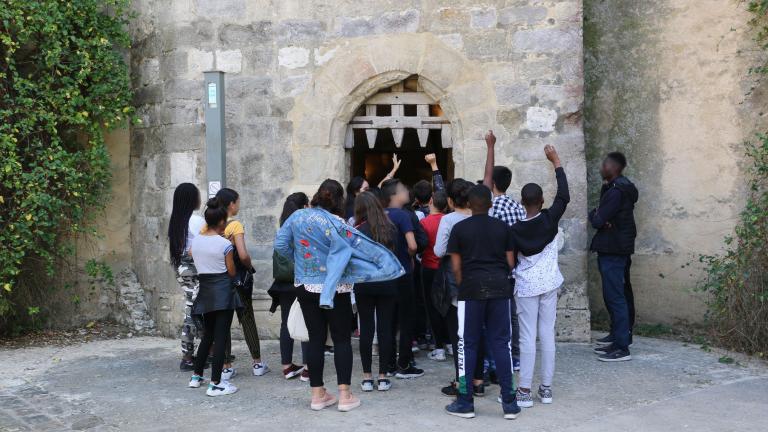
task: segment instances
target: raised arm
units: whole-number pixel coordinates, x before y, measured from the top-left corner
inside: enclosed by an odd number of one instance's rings
[[[393,153],[393,157],[392,159],[393,163],[393,167],[391,171],[379,182],[378,187],[381,188],[383,183],[388,180],[394,178],[395,175],[398,170],[402,160],[398,159],[397,155]]]
[[[438,168],[436,160],[436,156],[433,152],[425,156],[425,160],[430,166],[432,171],[433,183],[433,191],[445,191],[445,186],[444,181]]]
[[[492,178],[494,163],[495,163],[494,156],[494,151],[496,140],[496,138],[492,130],[489,130],[485,136],[485,140],[487,145],[487,153],[483,180],[483,184],[490,189],[494,188],[493,187],[493,182]]]
[[[561,162],[558,154],[555,148],[551,145],[546,145],[544,150],[547,158],[553,165],[555,171],[557,186],[557,191],[552,205],[549,209],[549,212],[554,221],[559,221],[565,211],[570,199],[568,184],[565,172],[561,165]]]

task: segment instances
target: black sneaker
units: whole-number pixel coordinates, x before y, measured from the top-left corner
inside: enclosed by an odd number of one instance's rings
[[[455,397],[458,395],[458,391],[455,382],[452,382],[452,383],[447,386],[446,386],[441,389],[441,393],[445,396],[451,397]]]
[[[609,345],[611,345],[614,341],[614,340],[613,336],[609,333],[609,334],[602,338],[598,339],[595,340],[595,344],[602,346]]]
[[[495,370],[490,370],[488,373],[488,380],[486,380],[492,384],[498,385],[499,384],[498,377]]]
[[[194,361],[192,360],[186,360],[182,359],[179,367],[180,371],[193,371],[194,369]]]
[[[608,362],[616,362],[627,361],[631,360],[631,356],[628,349],[618,349],[618,348],[611,351],[601,355],[597,357],[599,361]]]
[[[486,393],[485,390],[485,384],[473,384],[473,395],[476,397],[484,397]]]
[[[393,377],[396,375],[397,371],[397,369],[394,365],[390,365],[385,375],[388,377]]]
[[[593,352],[599,355],[605,354],[612,351],[616,349],[611,343],[610,345],[600,346],[593,348]]]
[[[394,376],[400,379],[407,379],[416,378],[420,377],[424,375],[424,371],[422,369],[416,368],[410,365],[405,369],[399,369]]]

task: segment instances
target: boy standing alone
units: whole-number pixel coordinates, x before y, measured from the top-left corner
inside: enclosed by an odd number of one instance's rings
[[[469,206],[473,215],[454,226],[448,242],[447,252],[451,255],[451,263],[456,281],[459,285],[458,302],[459,339],[458,346],[459,379],[457,400],[446,407],[446,413],[464,418],[474,418],[473,383],[468,377],[472,377],[479,352],[484,326],[489,347],[496,362],[497,374],[501,388],[501,400],[505,419],[514,419],[520,410],[516,403],[512,368],[511,339],[510,329],[512,286],[507,279],[515,259],[511,232],[506,223],[489,216],[492,195],[488,186],[478,185],[472,188],[469,194]]]

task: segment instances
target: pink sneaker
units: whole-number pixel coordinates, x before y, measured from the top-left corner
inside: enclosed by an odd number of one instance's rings
[[[318,400],[312,399],[311,406],[310,406],[312,410],[318,411],[333,405],[337,403],[337,398],[332,395],[326,391],[322,399]]]
[[[340,400],[338,404],[338,410],[342,412],[347,412],[352,410],[360,406],[362,401],[358,398],[353,395],[349,395],[351,396],[347,399],[342,401]]]

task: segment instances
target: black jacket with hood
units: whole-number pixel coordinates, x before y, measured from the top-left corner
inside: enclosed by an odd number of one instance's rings
[[[629,255],[634,254],[637,231],[633,213],[635,205],[639,196],[638,190],[630,180],[623,176],[619,176],[612,182],[602,186],[599,206],[589,214],[589,220],[592,226],[597,229],[589,249],[600,254]]]

